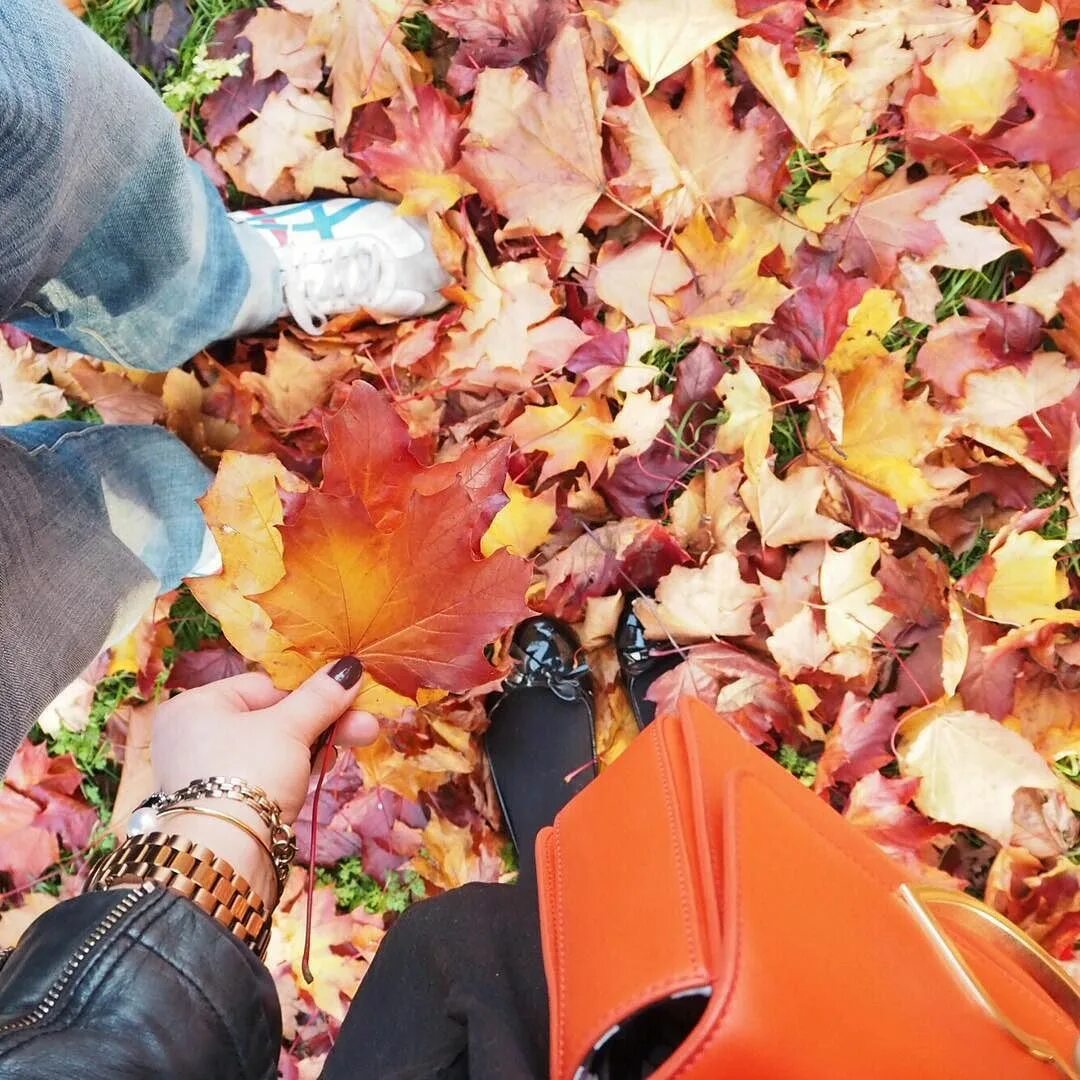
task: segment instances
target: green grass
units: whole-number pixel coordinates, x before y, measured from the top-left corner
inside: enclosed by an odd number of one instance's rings
[[[1053,763],[1054,768],[1064,777],[1074,783],[1080,784],[1080,754],[1074,753],[1068,753],[1056,759]]]
[[[975,299],[993,301],[1001,300],[1011,290],[1014,277],[1019,273],[1030,269],[1030,265],[1021,253],[1013,251],[979,269],[972,270],[940,269],[934,274],[942,296],[935,309],[935,321],[940,322],[954,315],[964,313],[967,299]],[[905,317],[897,322],[884,337],[883,343],[890,352],[907,350],[909,363],[913,361],[931,326]]]
[[[796,36],[801,39],[801,43],[808,45],[821,52],[827,52],[829,47],[829,41],[827,33],[821,25],[808,19],[805,26],[797,32]]]
[[[790,744],[785,743],[780,745],[775,760],[807,787],[811,787],[815,781],[818,764],[814,758],[801,754]]]
[[[75,421],[94,424],[102,424],[103,420],[97,409],[90,405],[69,401],[69,409],[56,419],[62,420]]]
[[[666,393],[672,390],[675,382],[677,365],[694,347],[697,343],[696,339],[689,339],[670,346],[659,342],[641,356],[641,362],[659,370],[656,384]]]
[[[117,781],[120,773],[111,759],[110,745],[104,733],[107,721],[119,707],[135,695],[136,675],[126,672],[105,677],[96,687],[88,724],[81,732],[73,732],[62,728],[54,735],[44,736],[49,752],[54,755],[71,754],[79,768],[90,779],[104,772]]]
[[[805,433],[809,418],[809,410],[801,406],[788,405],[783,412],[779,412],[775,415],[770,437],[772,446],[776,454],[775,470],[779,473],[794,459],[804,453]]]
[[[734,68],[735,56],[738,47],[740,35],[737,29],[717,42],[717,51],[714,62],[715,66],[720,67],[723,72],[728,83],[734,85],[736,81]]]
[[[169,621],[174,637],[176,651],[181,652],[196,650],[205,642],[220,639],[223,635],[221,626],[217,619],[205,611],[186,586],[181,586],[178,597],[170,608]]]
[[[1059,485],[1038,494],[1033,501],[1036,507],[1054,507],[1053,513],[1039,531],[1041,537],[1052,540],[1066,541],[1069,516],[1069,508],[1064,499],[1064,491]],[[1080,542],[1075,540],[1064,544],[1055,557],[1066,572],[1080,576]]]
[[[161,88],[162,99],[167,108],[174,113],[184,116],[189,128],[194,129],[197,122],[196,108],[205,98],[218,89],[226,78],[242,74],[245,61],[243,55],[220,59],[207,59],[205,46],[201,46],[194,55],[190,69],[186,75],[180,74]]]
[[[519,860],[517,850],[512,842],[507,841],[500,850],[500,856],[507,873],[518,873],[520,868]]]
[[[417,12],[402,19],[399,24],[404,36],[404,45],[410,52],[429,53],[439,32],[436,26],[424,12]]]
[[[31,741],[44,742],[49,753],[54,756],[71,754],[83,775],[81,790],[90,805],[97,811],[101,824],[91,838],[89,852],[73,852],[62,850],[60,860],[46,871],[41,880],[33,886],[32,891],[59,895],[63,875],[75,873],[81,859],[91,858],[115,845],[115,838],[104,831],[110,822],[120,778],[120,766],[112,755],[112,745],[105,732],[106,724],[117,708],[135,696],[135,674],[123,673],[107,677],[98,684],[91,707],[89,721],[82,732],[73,732],[62,728],[54,735],[46,735],[35,725],[30,734]]]
[[[779,197],[781,207],[793,214],[799,207],[807,202],[807,193],[812,185],[821,180],[827,179],[830,174],[828,169],[823,165],[821,155],[809,151],[801,147],[796,147],[788,157],[787,166],[791,179]]]
[[[85,729],[76,732],[62,728],[50,736],[35,725],[30,734],[32,741],[44,744],[52,756],[71,755],[83,776],[81,790],[87,801],[98,813],[102,825],[91,840],[90,857],[107,849],[115,843],[115,838],[103,831],[110,822],[121,772],[106,731],[109,720],[121,705],[142,700],[137,690],[137,678],[134,673],[124,672],[104,677],[97,685]],[[222,637],[220,624],[202,608],[186,588],[182,587],[179,596],[170,609],[170,623],[176,642],[175,647],[165,650],[166,669],[161,673],[154,689],[155,694],[161,690],[176,652],[196,649],[201,643]],[[78,860],[89,854],[64,851],[58,864],[49,869],[33,890],[58,895],[62,874],[75,872]],[[400,896],[412,886],[410,880],[386,887],[385,910],[396,910],[389,905],[400,903]]]
[[[402,913],[415,901],[426,897],[426,887],[422,878],[412,870],[388,873],[385,887],[364,871],[360,857],[353,856],[341,861],[332,869],[316,868],[316,878],[321,884],[333,886],[337,906],[344,911],[350,912],[359,907],[371,914]]]
[[[128,36],[127,29],[129,21],[150,6],[150,0],[87,0],[84,21],[92,29],[115,50],[126,58],[128,57]]]
[[[1021,253],[1013,251],[1007,253],[978,270],[962,270],[948,269],[940,270],[935,276],[943,296],[936,308],[935,314],[938,322],[963,311],[966,299],[1001,300],[1012,287],[1012,280],[1019,272],[1030,269],[1030,265]]]
[[[890,176],[906,163],[906,154],[899,142],[893,139],[883,139],[883,143],[887,148],[886,158],[877,167],[886,177]]]
[[[991,540],[994,535],[992,531],[981,527],[975,539],[966,550],[957,555],[952,552],[948,547],[940,544],[937,548],[937,554],[945,564],[951,576],[955,579],[962,577],[975,568],[986,554]]]
[[[698,420],[699,410],[706,409],[707,405],[701,401],[695,401],[687,410],[678,425],[665,423],[665,432],[670,438],[672,446],[676,451],[685,456],[699,455],[701,449],[700,445],[704,433],[726,423],[730,415],[726,409],[720,408],[715,415],[705,420]],[[683,477],[684,482],[704,467],[704,462],[700,462]],[[693,424],[694,441],[690,440],[686,434]]]
[[[192,136],[202,141],[202,132],[196,110],[201,101],[218,86],[226,75],[240,72],[236,58],[222,61],[206,60],[206,50],[213,41],[219,19],[237,11],[263,6],[265,0],[187,0],[187,7],[192,16],[192,23],[177,49],[177,61],[158,74],[140,67],[140,72],[163,96],[172,110],[183,114],[182,121]],[[154,0],[88,0],[84,21],[115,50],[130,62],[128,28],[132,19],[154,6]]]

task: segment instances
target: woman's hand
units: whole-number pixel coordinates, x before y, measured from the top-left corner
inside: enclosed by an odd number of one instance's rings
[[[378,736],[378,723],[370,714],[348,711],[358,692],[362,669],[358,659],[347,657],[319,671],[292,693],[276,689],[266,674],[244,674],[182,693],[157,709],[151,751],[156,788],[169,793],[195,780],[213,776],[236,776],[262,789],[281,806],[283,821],[293,822],[304,804],[311,772],[311,745],[340,717],[334,741],[342,745],[367,745]],[[277,894],[270,863],[257,843],[235,826],[201,815],[174,815],[166,819],[168,829],[205,845],[234,866],[269,903]],[[204,799],[202,805],[239,817],[264,837],[268,834],[258,815],[242,802]]]

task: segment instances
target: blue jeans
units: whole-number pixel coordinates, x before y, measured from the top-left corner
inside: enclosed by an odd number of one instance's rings
[[[0,7],[0,318],[52,344],[138,368],[161,371],[181,364],[211,342],[269,325],[281,313],[281,277],[269,245],[251,228],[230,221],[218,195],[199,167],[185,156],[179,125],[140,76],[56,0],[2,0]]]
[[[214,188],[185,154],[178,123],[138,74],[62,6],[59,0],[0,0],[0,318],[52,344],[133,367],[161,371],[180,364],[212,342],[269,325],[280,314],[281,284],[275,256],[258,232],[230,221]],[[210,474],[181,442],[161,428],[43,421],[0,430],[0,494],[7,494],[15,513],[26,506],[26,520],[63,521],[62,512],[78,515],[79,555],[101,552],[93,564],[118,579],[107,583],[121,611],[127,593],[145,598],[147,572],[161,592],[173,587],[207,555],[207,533],[196,500],[208,485]],[[11,625],[0,627],[0,655],[18,636],[19,648],[51,629],[34,623],[33,598],[25,595],[28,531],[0,521],[0,610]],[[68,638],[71,663],[58,665],[66,676],[107,643]],[[65,576],[42,564],[35,586],[40,596]],[[105,630],[86,629],[89,637],[115,637],[119,629],[114,618]],[[0,670],[0,722],[8,714]],[[40,611],[68,611],[62,602],[37,605]],[[73,619],[81,618],[78,597],[72,597]]]

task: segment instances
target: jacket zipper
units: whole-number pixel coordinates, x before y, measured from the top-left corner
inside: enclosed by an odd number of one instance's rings
[[[125,894],[122,898],[93,929],[67,963],[60,974],[34,1009],[16,1020],[0,1025],[0,1035],[28,1028],[44,1020],[57,1003],[63,992],[83,963],[104,938],[135,905],[140,899],[153,891],[153,884],[146,883]]]

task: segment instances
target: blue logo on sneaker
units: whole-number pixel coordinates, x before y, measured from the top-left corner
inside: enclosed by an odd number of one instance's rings
[[[312,201],[269,210],[265,213],[257,213],[245,220],[245,224],[258,228],[277,230],[284,229],[291,232],[316,232],[321,239],[334,240],[334,229],[355,213],[369,205],[376,200],[364,199],[351,199],[332,213],[327,213],[324,201]]]

